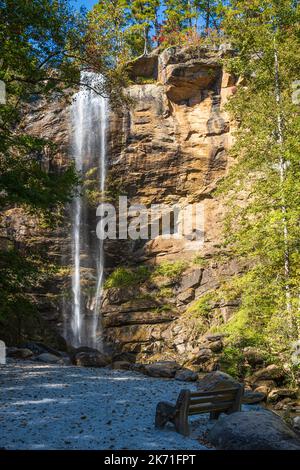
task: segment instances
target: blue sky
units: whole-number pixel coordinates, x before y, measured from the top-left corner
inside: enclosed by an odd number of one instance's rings
[[[82,6],[84,6],[88,9],[92,9],[91,8],[94,4],[98,3],[98,0],[73,0],[74,5],[79,8]]]

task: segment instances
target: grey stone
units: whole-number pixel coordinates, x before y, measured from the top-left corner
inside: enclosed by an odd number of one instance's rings
[[[264,410],[256,411],[237,412],[226,416],[222,416],[211,429],[208,434],[209,441],[219,449],[226,450],[300,450],[300,441],[294,431],[286,425],[280,417],[271,411]]]
[[[75,365],[79,366],[88,367],[105,367],[111,363],[111,361],[110,357],[96,350],[92,351],[80,352],[75,355],[74,360]]]
[[[33,356],[33,352],[30,349],[24,348],[9,347],[6,351],[7,357],[9,357],[17,359],[25,359],[29,358]]]
[[[200,284],[201,279],[203,270],[200,268],[196,268],[196,269],[184,273],[182,277],[179,289],[179,293],[191,288],[196,287]]]
[[[175,379],[179,381],[189,382],[193,382],[197,380],[198,378],[198,374],[192,371],[187,369],[182,369],[184,370],[178,370],[175,375]]]
[[[259,403],[265,400],[266,398],[266,394],[261,392],[253,391],[249,390],[245,390],[244,395],[242,401],[242,403],[247,404],[254,404]]]
[[[239,382],[229,375],[223,372],[219,371],[214,371],[209,373],[202,379],[198,381],[197,387],[199,390],[206,391],[222,390],[222,389],[238,387],[239,386]]]
[[[173,378],[180,367],[176,362],[170,361],[159,361],[161,362],[157,362],[150,364],[144,365],[145,373],[148,375],[154,377],[158,377]]]
[[[63,364],[63,359],[59,357],[49,353],[43,353],[41,354],[34,359],[37,361],[46,363],[57,364]]]

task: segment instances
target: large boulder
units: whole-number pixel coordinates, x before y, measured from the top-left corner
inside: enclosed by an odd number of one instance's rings
[[[6,351],[7,357],[10,357],[16,359],[27,359],[32,357],[33,356],[33,352],[30,349],[24,348],[9,347]]]
[[[44,344],[45,343],[31,341],[23,344],[22,347],[31,350],[33,354],[38,355],[45,353],[49,353],[56,356],[61,357],[62,353],[51,347]]]
[[[245,390],[242,400],[242,403],[245,404],[256,404],[261,402],[265,400],[267,396],[265,393],[257,391]]]
[[[144,366],[145,373],[150,376],[155,377],[171,378],[175,377],[176,373],[180,368],[180,367],[176,362],[170,361],[160,361],[154,363],[148,364]]]
[[[91,350],[87,351],[84,351],[78,352],[74,355],[73,362],[74,364],[78,366],[89,367],[105,367],[111,363],[111,359],[108,355],[104,354],[97,350]]]
[[[229,375],[223,372],[219,371],[216,371],[209,373],[197,383],[197,388],[202,391],[210,391],[221,390],[229,388],[238,388],[239,382]]]
[[[254,347],[248,347],[243,349],[243,355],[246,361],[253,367],[255,367],[264,363],[265,359],[263,352],[258,349]]]
[[[273,364],[266,367],[255,372],[249,380],[254,383],[259,382],[265,380],[273,380],[276,382],[280,382],[284,380],[285,376],[285,374],[281,367],[274,364]]]
[[[276,388],[278,389],[273,389],[268,395],[268,401],[271,402],[277,402],[281,400],[282,399],[288,398],[293,399],[297,398],[298,394],[298,393],[297,389],[281,388]]]
[[[54,364],[63,364],[64,362],[63,358],[61,358],[53,354],[49,353],[42,353],[35,358],[36,361],[45,363]]]
[[[183,370],[178,370],[175,375],[175,379],[179,381],[188,382],[193,382],[197,380],[198,378],[198,374],[188,369],[181,369]]]
[[[217,449],[228,450],[300,450],[300,441],[294,431],[286,425],[280,417],[271,411],[264,410],[256,411],[237,412],[220,418],[208,433],[208,439]]]

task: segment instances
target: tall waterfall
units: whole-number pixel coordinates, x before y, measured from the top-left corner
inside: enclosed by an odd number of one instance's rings
[[[101,196],[105,188],[107,150],[106,139],[108,108],[107,100],[93,90],[101,88],[102,77],[94,73],[85,71],[81,75],[81,89],[73,98],[71,110],[72,135],[71,148],[77,171],[81,177],[81,186],[78,190],[78,194],[73,200],[72,235],[72,250],[73,264],[72,287],[72,317],[70,327],[71,331],[66,335],[73,346],[88,346],[101,349],[101,335],[97,334],[102,327],[99,323],[100,311],[100,304],[103,284],[104,256],[103,241],[96,239],[96,220],[95,215],[96,209],[91,207],[86,196],[86,189],[90,189],[91,184]]]

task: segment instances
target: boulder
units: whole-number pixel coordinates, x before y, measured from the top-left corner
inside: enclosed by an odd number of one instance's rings
[[[244,348],[243,353],[244,358],[251,366],[255,367],[255,366],[263,364],[265,359],[263,354],[259,349],[252,347],[246,347],[248,348]]]
[[[293,428],[295,432],[300,433],[300,416],[297,416],[293,418],[292,423]]]
[[[297,398],[298,393],[296,389],[280,388],[275,388],[277,389],[273,389],[268,395],[268,402],[277,402],[285,398],[290,398],[292,399]]]
[[[223,372],[219,371],[216,371],[209,373],[197,383],[197,388],[202,391],[208,391],[221,390],[229,388],[234,388],[239,386],[239,382],[229,375]]]
[[[212,352],[217,353],[221,352],[223,348],[223,342],[220,340],[216,340],[218,341],[209,342],[207,346]]]
[[[84,351],[76,353],[73,360],[74,364],[78,366],[87,367],[105,367],[111,363],[111,358],[107,355],[100,352],[96,350],[92,350],[90,351]]]
[[[198,378],[198,374],[188,369],[181,369],[183,370],[178,370],[175,375],[175,379],[179,381],[188,382],[193,382],[197,380]]]
[[[276,384],[275,381],[271,380],[267,380],[263,381],[259,381],[254,384],[253,387],[257,392],[265,393],[267,395],[272,389],[276,388]]]
[[[112,363],[112,368],[116,370],[130,370],[132,368],[133,364],[129,362],[125,361],[116,361]]]
[[[205,340],[207,340],[209,342],[216,342],[222,340],[222,339],[224,335],[220,333],[221,334],[215,333],[217,334],[209,334],[205,336]]]
[[[187,290],[198,286],[200,283],[202,275],[203,269],[199,268],[188,271],[186,271],[182,276],[179,288],[179,292],[183,292]]]
[[[49,353],[56,356],[60,357],[62,356],[61,352],[58,351],[53,348],[46,345],[40,342],[27,342],[22,345],[22,347],[31,350],[33,354],[39,355],[45,353]]]
[[[9,357],[17,359],[25,359],[29,358],[33,356],[33,352],[29,349],[25,348],[22,348],[10,347],[6,349],[6,353],[7,357]]]
[[[267,396],[266,394],[258,391],[245,390],[244,395],[242,401],[243,404],[254,404],[259,403],[265,400]]]
[[[56,364],[62,364],[64,363],[63,359],[55,355],[48,353],[42,353],[35,358],[36,361],[45,363]]]
[[[177,303],[178,305],[182,305],[190,302],[194,299],[195,295],[195,293],[194,289],[190,288],[181,293],[177,296]]]
[[[151,78],[156,79],[158,71],[158,51],[152,51],[151,53],[140,56],[129,62],[127,66],[128,70],[128,74],[131,79],[135,79],[137,77]]]
[[[201,348],[194,356],[192,360],[192,363],[195,364],[202,364],[208,361],[212,357],[212,353],[211,349],[207,348]]]
[[[279,382],[283,380],[284,380],[285,376],[284,372],[281,367],[273,364],[274,365],[270,365],[265,368],[261,369],[254,373],[250,379],[250,381],[255,383],[256,382],[264,380],[274,380],[275,382]]]
[[[226,416],[222,416],[211,429],[208,434],[208,439],[217,449],[228,450],[300,450],[300,441],[294,431],[286,425],[280,417],[271,411],[264,410],[254,411],[237,412]]]
[[[154,363],[148,364],[144,366],[145,373],[150,376],[155,377],[174,378],[176,374],[176,373],[180,368],[180,367],[176,362],[170,361],[160,361]]]

